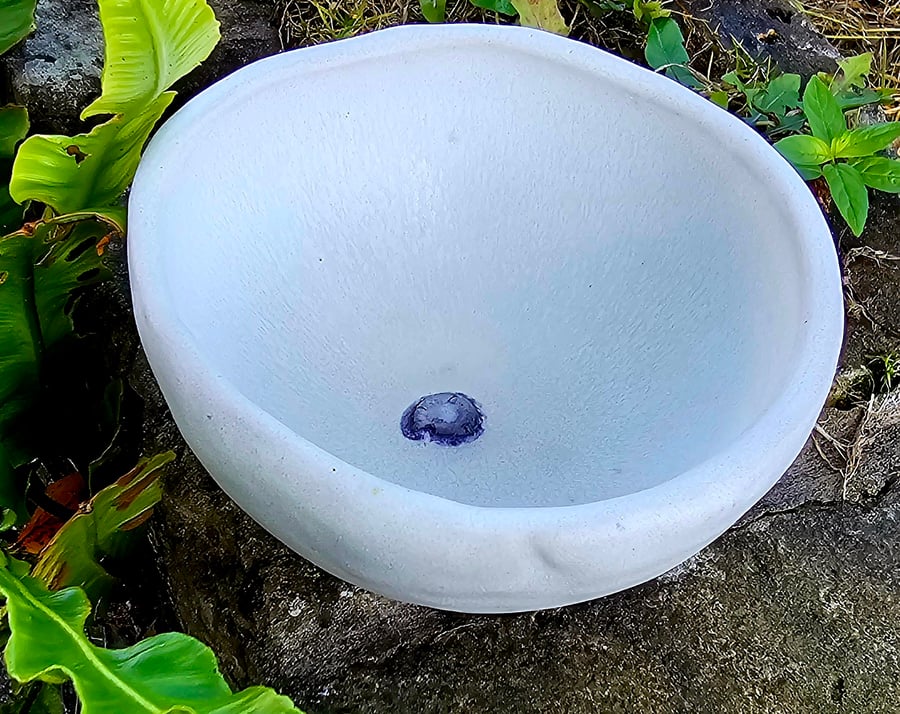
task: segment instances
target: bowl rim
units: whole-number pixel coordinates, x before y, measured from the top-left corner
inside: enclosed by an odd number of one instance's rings
[[[197,95],[167,121],[152,140],[138,169],[129,204],[128,261],[136,320],[151,365],[183,433],[204,464],[217,460],[190,435],[190,407],[174,392],[186,382],[256,435],[280,444],[282,467],[286,458],[303,465],[303,477],[316,483],[313,489],[339,499],[358,499],[360,514],[368,507],[398,517],[426,518],[437,531],[444,527],[466,541],[468,551],[484,539],[514,532],[534,559],[548,561],[536,551],[562,547],[559,530],[564,527],[594,543],[617,543],[627,549],[628,538],[645,537],[653,528],[682,530],[686,541],[677,553],[646,563],[607,592],[621,589],[658,575],[703,548],[739,519],[785,472],[805,444],[829,392],[842,344],[844,319],[841,277],[831,231],[811,192],[793,168],[758,134],[739,119],[672,80],[581,42],[518,26],[459,24],[451,25],[404,25],[353,38],[278,54],[247,65]],[[749,428],[718,452],[661,484],[606,500],[562,506],[501,507],[471,505],[402,486],[348,464],[297,434],[209,367],[186,325],[180,322],[161,272],[161,254],[167,247],[154,237],[154,213],[165,210],[154,199],[155,178],[167,165],[178,162],[177,145],[203,126],[206,113],[219,113],[279,79],[393,55],[451,47],[462,51],[472,43],[530,55],[606,78],[643,101],[689,116],[711,141],[720,142],[767,181],[766,193],[783,197],[785,215],[791,217],[798,254],[803,323],[797,336],[796,363],[785,372],[785,385]],[[493,612],[533,609],[533,599],[510,608],[507,588],[499,587],[492,600],[501,603],[484,610],[479,602],[454,593],[452,584],[424,585],[413,596],[373,577],[360,563],[333,561],[319,546],[307,544],[271,523],[262,505],[245,505],[249,488],[212,470],[215,479],[248,513],[301,554],[341,577],[405,600],[472,611]],[[569,572],[567,593],[558,592],[550,607],[587,599]],[[263,478],[273,492],[284,493],[283,475],[256,475],[254,490]]]

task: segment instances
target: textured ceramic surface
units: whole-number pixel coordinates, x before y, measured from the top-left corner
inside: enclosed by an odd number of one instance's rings
[[[136,317],[148,358],[184,437],[222,487],[261,524],[302,555],[342,578],[398,599],[463,611],[502,612],[559,606],[603,595],[647,580],[692,555],[724,531],[773,485],[803,446],[829,389],[842,337],[841,287],[831,235],[808,189],[776,152],[740,121],[675,83],[583,44],[520,27],[409,26],[276,56],[242,69],[191,100],[156,135],[140,167],[130,202],[129,253]],[[453,447],[404,437],[400,416],[426,394],[458,391],[484,412],[467,442]],[[415,434],[421,412],[408,412],[405,430]]]

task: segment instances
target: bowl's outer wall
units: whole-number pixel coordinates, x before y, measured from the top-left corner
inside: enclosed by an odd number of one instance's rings
[[[841,342],[843,313],[838,266],[827,225],[804,184],[761,138],[735,119],[677,84],[582,44],[537,31],[489,26],[414,27],[391,30],[271,58],[247,67],[195,98],[160,131],[145,155],[133,189],[129,211],[129,260],[137,324],[148,358],[181,432],[205,466],[235,501],[279,539],[325,569],[345,579],[397,599],[467,612],[509,612],[566,605],[617,591],[656,576],[700,550],[731,525],[772,486],[799,452],[813,425],[830,386]],[[569,507],[480,508],[406,488],[361,471],[304,439],[243,395],[202,353],[172,303],[164,255],[174,250],[158,232],[160,181],[166,166],[180,159],[171,151],[182,133],[203,122],[205,113],[218,111],[222,98],[265,82],[276,70],[302,72],[403,52],[428,52],[431,47],[486,42],[500,49],[533,54],[617,84],[632,98],[697,118],[698,130],[761,177],[760,194],[781,199],[796,246],[802,323],[797,325],[796,352],[782,389],[753,425],[727,446],[689,470],[657,486],[621,497]]]

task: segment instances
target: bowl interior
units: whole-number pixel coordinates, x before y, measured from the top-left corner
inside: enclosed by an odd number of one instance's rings
[[[656,100],[649,91],[505,46],[462,42],[421,51],[398,52],[279,73],[251,88],[236,82],[195,127],[164,139],[175,146],[159,187],[158,239],[164,242],[162,279],[182,321],[214,369],[300,436],[340,458],[385,480],[461,502],[486,506],[578,505],[635,492],[671,479],[727,446],[758,419],[784,387],[804,317],[801,265],[791,213],[742,146],[730,146],[706,130],[703,117]],[[486,417],[483,436],[454,448],[407,440],[400,431],[400,414],[423,394],[460,391],[480,402]]]

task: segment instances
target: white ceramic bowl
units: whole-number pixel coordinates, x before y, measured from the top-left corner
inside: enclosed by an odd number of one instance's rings
[[[776,482],[800,450],[829,391],[843,333],[839,269],[828,227],[807,187],[767,143],[737,119],[674,82],[581,43],[521,27],[408,26],[271,57],[240,70],[197,96],[159,130],[140,166],[130,202],[129,258],[137,325],[150,362],[183,435],[216,480],[248,513],[291,548],[341,578],[398,599],[461,611],[504,612],[560,606],[608,594],[656,576],[698,551],[729,527]],[[462,391],[481,403],[487,421],[481,438],[455,448],[405,439],[399,426],[402,411],[425,393]]]

